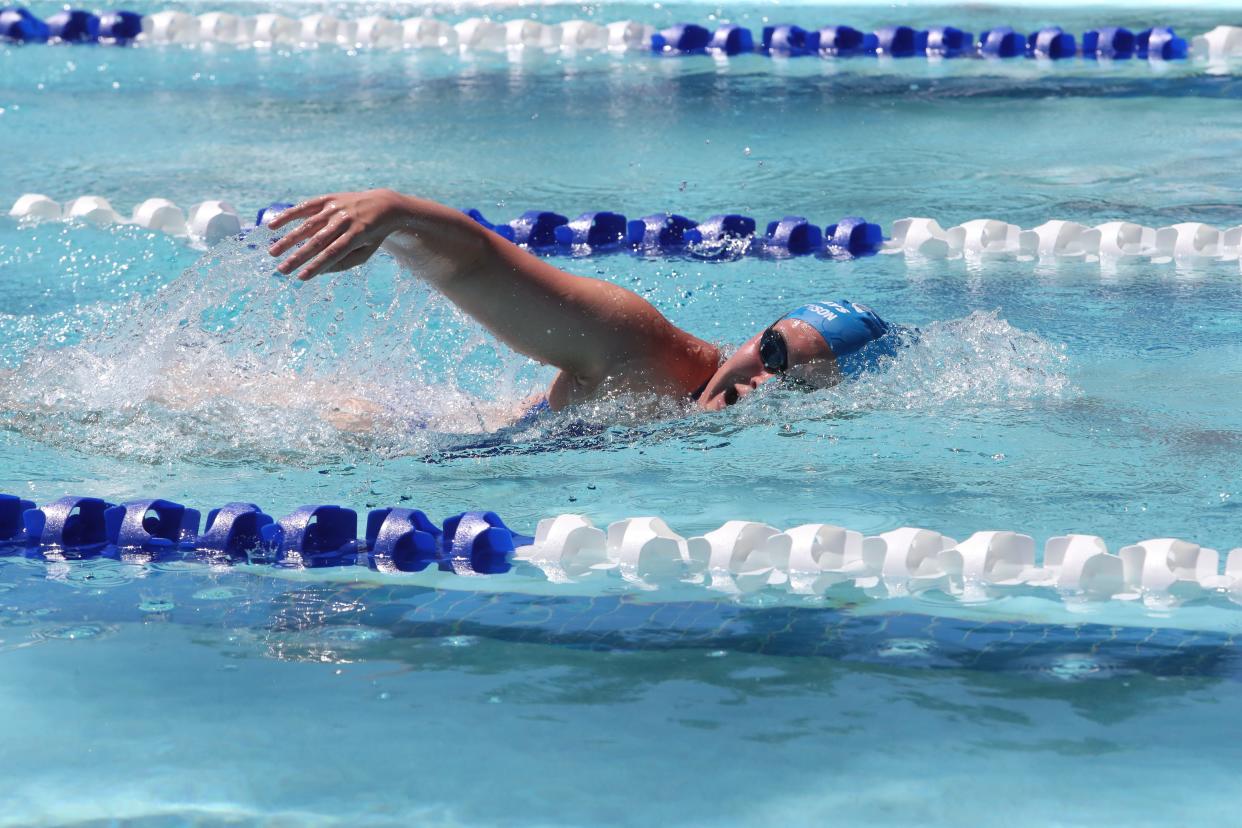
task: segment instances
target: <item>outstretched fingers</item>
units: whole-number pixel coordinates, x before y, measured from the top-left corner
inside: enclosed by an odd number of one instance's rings
[[[273,243],[269,248],[269,254],[273,256],[280,256],[295,246],[309,239],[316,233],[323,229],[333,217],[334,213],[328,209],[324,209],[303,221],[301,225]]]
[[[271,229],[278,229],[296,219],[305,218],[318,212],[332,197],[331,195],[324,195],[304,201],[293,207],[279,213],[267,224]]]
[[[299,279],[306,281],[326,270],[331,270],[336,265],[349,256],[356,246],[356,234],[352,232],[346,232],[334,241],[308,264],[297,274]]]
[[[339,215],[330,219],[321,227],[299,248],[282,261],[277,267],[278,271],[286,275],[290,275],[302,265],[327,248],[339,237],[346,233],[349,226],[348,219]]]

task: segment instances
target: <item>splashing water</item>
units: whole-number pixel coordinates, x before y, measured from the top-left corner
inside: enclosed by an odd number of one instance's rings
[[[273,234],[258,229],[243,240],[224,242],[156,294],[111,307],[101,316],[99,328],[71,346],[49,341],[29,352],[19,369],[0,380],[0,423],[42,441],[151,462],[194,456],[228,462],[259,458],[298,465],[365,452],[390,456],[432,449],[436,434],[480,432],[507,421],[522,397],[537,388],[520,358],[500,351],[489,337],[421,283],[386,260],[304,284],[278,275],[266,251]]]
[[[30,350],[17,371],[0,376],[0,425],[48,444],[153,463],[186,458],[223,463],[260,461],[299,466],[366,456],[370,459],[443,451],[461,443],[460,436],[493,432],[513,421],[523,399],[544,389],[552,373],[507,350],[428,287],[383,256],[358,269],[302,283],[277,275],[266,249],[273,235],[265,229],[220,245],[156,294],[108,307],[97,315],[98,327],[68,344],[58,335]],[[976,312],[962,319],[932,324],[884,370],[809,396],[767,387],[727,413],[701,414],[678,402],[607,398],[523,429],[503,429],[499,442],[558,441],[570,421],[629,433],[622,441],[719,429],[724,417],[732,428],[889,410],[933,411],[947,407],[1004,406],[1062,394],[1067,388],[1062,348],[1011,326],[995,313]],[[651,417],[680,418],[674,423],[650,426]]]

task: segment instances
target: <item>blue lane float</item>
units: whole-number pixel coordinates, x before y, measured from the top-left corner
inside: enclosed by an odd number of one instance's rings
[[[388,507],[374,510],[368,513],[365,541],[368,565],[378,571],[418,572],[433,566],[445,569],[452,568],[440,553],[442,532],[422,510]]]
[[[842,58],[874,54],[876,49],[876,37],[872,34],[866,34],[859,30],[845,25],[821,27],[815,34],[817,50],[820,55],[825,57]]]
[[[876,252],[884,242],[883,230],[879,225],[871,223],[860,217],[846,217],[825,229],[824,245],[827,252],[855,256],[860,256]]]
[[[754,218],[738,214],[718,214],[711,217],[697,226],[698,235],[703,243],[711,245],[721,245],[733,240],[748,240],[755,235],[757,224]]]
[[[582,247],[601,251],[619,247],[626,237],[628,232],[627,220],[623,215],[606,211],[584,213],[566,224],[556,227],[554,231],[558,244],[565,247]]]
[[[197,539],[196,550],[203,555],[214,558],[220,557],[230,560],[246,559],[251,551],[259,548],[262,543],[262,529],[274,523],[274,519],[253,503],[232,502],[209,512],[202,535]]]
[[[444,523],[442,543],[453,571],[460,575],[485,574],[499,574],[509,571],[513,554],[517,545],[528,545],[533,543],[533,537],[518,535],[508,528],[495,512],[472,511],[447,519]]]
[[[712,33],[705,28],[696,24],[688,23],[683,23],[660,31],[652,36],[651,45],[654,52],[664,54],[674,54],[689,55],[705,53],[712,40]]]
[[[1084,33],[1082,40],[1083,57],[1090,58],[1120,60],[1128,59],[1133,56],[1135,47],[1135,39],[1133,33],[1126,28],[1118,27],[1106,27]]]
[[[255,221],[255,227],[261,227],[281,213],[295,206],[292,202],[276,201],[257,211]]]
[[[1010,27],[998,27],[982,32],[977,43],[977,47],[979,54],[985,57],[1007,59],[1024,56],[1026,52],[1027,39]]]
[[[22,7],[0,8],[0,40],[15,43],[43,43],[49,39],[49,25]]]
[[[1156,60],[1183,60],[1187,58],[1189,53],[1189,48],[1186,40],[1177,36],[1171,27],[1154,27],[1142,31],[1135,37],[1135,55],[1141,59]]]
[[[972,33],[952,26],[942,26],[931,28],[918,34],[916,49],[930,57],[955,58],[971,54],[973,50],[974,39]]]
[[[334,505],[307,505],[282,518],[279,522],[266,525],[261,528],[260,535],[275,563],[310,568],[330,566],[351,565],[356,562],[357,544],[357,514],[354,510]]]
[[[557,245],[556,228],[568,224],[569,220],[566,216],[547,211],[530,210],[508,224],[514,232],[513,242],[537,250],[552,248]]]
[[[1027,54],[1032,57],[1050,60],[1061,60],[1075,57],[1077,53],[1077,44],[1074,37],[1059,27],[1049,27],[1029,35],[1027,42]]]
[[[786,216],[782,220],[770,222],[765,232],[765,250],[778,255],[807,255],[819,251],[823,244],[823,236],[819,228],[803,217],[797,216]]]
[[[24,534],[27,545],[46,550],[82,554],[101,551],[108,541],[105,512],[115,506],[99,498],[67,496],[47,505],[23,512]]]
[[[94,43],[99,40],[100,18],[89,12],[78,9],[65,9],[47,19],[49,39],[60,42],[73,44]]]
[[[143,17],[136,13],[122,10],[104,13],[99,18],[99,26],[98,35],[100,42],[116,45],[127,45],[132,43],[142,34],[143,26]]]
[[[0,494],[0,544],[10,544],[22,541],[25,537],[25,526],[23,520],[24,513],[35,508],[34,502],[12,495]]]
[[[104,510],[105,531],[107,542],[121,549],[165,550],[194,542],[199,533],[200,515],[198,511],[162,498],[130,502]]]
[[[799,56],[806,55],[818,50],[818,37],[812,38],[806,30],[794,25],[776,25],[774,26],[765,26],[762,31],[760,50],[763,54],[785,56]]]
[[[876,30],[874,34],[876,39],[876,55],[898,58],[906,58],[913,57],[917,51],[917,44],[920,39],[919,34],[913,28],[906,26],[888,26]]]
[[[747,28],[735,25],[725,25],[718,28],[713,34],[707,48],[708,53],[719,56],[734,56],[755,51],[755,45],[752,32]]]
[[[628,222],[626,243],[637,250],[648,251],[671,251],[684,248],[687,244],[701,239],[696,222],[683,216],[675,214],[655,214]]]

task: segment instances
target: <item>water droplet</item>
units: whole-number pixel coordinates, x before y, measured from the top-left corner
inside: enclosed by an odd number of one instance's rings
[[[441,641],[441,646],[458,648],[472,646],[477,643],[478,639],[474,636],[448,636]]]
[[[715,650],[707,653],[706,656],[709,658],[722,658],[727,656],[728,652],[725,650]]]
[[[751,155],[752,151],[750,147],[746,146],[743,150],[743,154],[748,157]]]
[[[145,613],[163,613],[171,611],[175,608],[175,604],[171,600],[163,599],[150,599],[142,601],[138,606],[139,611]]]

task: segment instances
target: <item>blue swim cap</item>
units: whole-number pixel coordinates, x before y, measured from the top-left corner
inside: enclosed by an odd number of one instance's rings
[[[809,324],[820,334],[831,349],[843,374],[855,375],[876,365],[880,357],[894,355],[897,337],[888,335],[894,332],[894,327],[882,319],[868,306],[843,300],[823,301],[804,305],[786,314],[782,319],[795,319]]]

